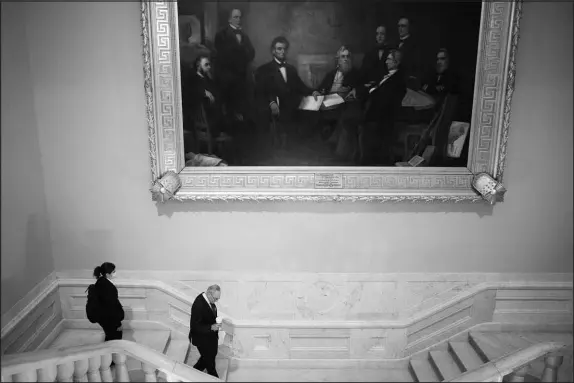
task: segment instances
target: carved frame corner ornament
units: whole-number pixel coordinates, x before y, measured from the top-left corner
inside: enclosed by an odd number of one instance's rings
[[[501,202],[504,200],[504,196],[506,192],[506,188],[501,183],[496,181],[493,177],[485,173],[481,173],[476,175],[473,179],[472,184],[473,188],[481,195],[483,199],[493,206],[496,202]]]
[[[152,201],[158,201],[163,203],[171,199],[182,200],[175,195],[181,186],[181,180],[178,174],[172,171],[167,171],[159,178],[153,183],[150,190],[152,194]]]
[[[162,201],[172,200],[187,201],[216,201],[369,202],[478,203],[502,201],[506,189],[501,185],[506,162],[512,96],[514,89],[520,20],[522,12],[522,0],[508,1],[491,1],[482,3],[481,21],[468,158],[467,167],[194,167],[186,166],[183,139],[177,18],[177,1],[154,2],[141,0],[144,83],[152,185],[152,199]],[[173,190],[166,187],[161,181],[169,171],[177,176],[180,186]],[[162,186],[167,193],[161,193]]]

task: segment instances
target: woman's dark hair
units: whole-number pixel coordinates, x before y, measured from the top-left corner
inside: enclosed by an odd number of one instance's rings
[[[101,266],[97,266],[94,270],[93,275],[96,279],[97,278],[107,275],[105,274],[110,274],[115,271],[116,267],[113,263],[109,262],[104,262]]]

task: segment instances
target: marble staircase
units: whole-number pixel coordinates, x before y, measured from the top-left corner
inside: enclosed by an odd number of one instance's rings
[[[171,359],[188,365],[192,367],[200,357],[197,348],[190,344],[188,340],[173,336],[171,330],[141,329],[124,329],[122,339],[139,343],[159,352],[162,353]],[[93,329],[71,328],[66,328],[46,347],[49,349],[58,349],[83,345],[95,344],[104,342],[104,334],[102,330]],[[126,363],[129,372],[130,380],[133,382],[144,381],[144,373],[140,362],[128,356]],[[229,364],[229,359],[225,357],[220,353],[216,359],[216,368],[220,378],[225,381]],[[162,373],[158,373],[158,381],[166,381],[166,377]]]
[[[567,346],[552,357],[558,357],[563,361],[557,370],[559,382],[565,382],[572,381],[572,333],[557,332],[507,331],[502,332],[488,331],[471,331],[455,336],[447,341],[411,356],[409,363],[409,370],[414,382],[438,382],[455,380],[465,373],[476,369],[486,364],[497,360],[533,345],[546,342],[556,342],[565,344]],[[549,366],[545,365],[545,358],[533,361],[519,372],[528,381],[549,381],[542,379],[543,375],[552,373]]]
[[[559,352],[563,356],[563,363],[557,371],[557,381],[561,382],[572,381],[572,333],[558,332],[512,331],[469,331],[457,335],[446,341],[416,353],[409,358],[377,361],[371,360],[355,361],[354,365],[349,364],[349,360],[328,360],[252,361],[252,365],[245,365],[244,361],[227,358],[220,353],[216,360],[216,367],[220,378],[225,381],[292,381],[296,382],[317,381],[353,381],[438,382],[455,380],[467,372],[536,344],[547,342],[558,342],[568,346]],[[139,343],[164,354],[171,359],[193,366],[199,357],[197,349],[184,338],[170,330],[148,329],[125,329],[123,339]],[[46,348],[57,349],[103,342],[104,335],[101,330],[80,328],[65,328]],[[544,357],[532,362],[528,368],[520,371],[527,381],[552,381],[542,379],[544,374],[550,376],[554,373],[549,366],[545,366]],[[129,357],[126,362],[131,381],[144,381],[144,376],[140,362]],[[157,377],[158,381],[166,381],[166,377],[159,373]]]

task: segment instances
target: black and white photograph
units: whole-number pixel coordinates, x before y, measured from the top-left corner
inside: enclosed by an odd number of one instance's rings
[[[456,156],[449,155],[449,132],[452,124],[471,124],[482,2],[425,2],[368,0],[359,5],[351,0],[282,2],[278,1],[187,1],[177,1],[185,159],[192,160],[196,154],[206,155],[205,159],[216,158],[231,166],[396,166],[426,152],[434,153],[419,166],[466,166],[470,133],[464,135]]]

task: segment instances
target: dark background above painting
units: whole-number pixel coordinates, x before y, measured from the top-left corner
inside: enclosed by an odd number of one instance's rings
[[[269,2],[257,1],[216,1],[179,0],[178,5],[178,13],[182,15],[195,15],[203,22],[205,17],[219,29],[227,23],[228,12],[235,7],[243,11],[243,27],[250,37],[256,51],[253,67],[259,66],[270,59],[269,45],[272,38],[281,35],[285,36],[291,41],[290,60],[295,63],[299,54],[334,54],[342,44],[346,44],[358,57],[373,47],[376,26],[382,24],[387,25],[387,40],[394,41],[398,40],[397,23],[400,17],[406,16],[410,19],[412,36],[419,41],[424,67],[432,70],[437,50],[445,46],[451,53],[452,63],[463,75],[473,76],[475,71],[482,2],[444,2],[362,1],[358,7],[356,1],[347,0],[337,1],[307,1],[289,2],[273,1]],[[204,37],[213,42],[214,35],[212,31],[208,31]],[[215,8],[214,12],[205,12],[209,8]]]

